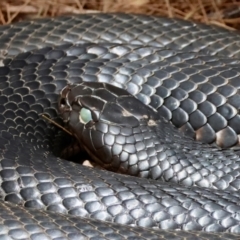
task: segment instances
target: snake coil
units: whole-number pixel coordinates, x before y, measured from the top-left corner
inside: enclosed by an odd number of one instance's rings
[[[0,69],[0,104],[0,239],[173,239],[239,239],[240,225],[239,215],[240,161],[238,154],[231,149],[239,146],[239,114],[240,92],[239,75],[240,37],[238,33],[216,27],[175,19],[129,14],[86,14],[22,22],[0,27],[1,64]],[[39,116],[44,113],[59,122],[58,107],[77,138],[97,161],[101,161],[106,168],[143,177],[139,178],[90,168],[55,157],[52,151],[52,139],[57,130]],[[59,92],[62,97],[59,104]]]

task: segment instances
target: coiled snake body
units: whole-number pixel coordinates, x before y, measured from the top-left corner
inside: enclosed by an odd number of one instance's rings
[[[208,239],[239,239],[240,226],[239,185],[240,174],[239,157],[233,150],[220,150],[215,146],[194,141],[182,133],[207,143],[216,142],[221,148],[238,147],[240,94],[239,73],[240,37],[237,33],[214,27],[179,20],[138,15],[118,14],[96,14],[44,19],[0,27],[1,66],[0,71],[0,155],[1,159],[0,170],[0,239]],[[60,101],[60,109],[80,140],[90,152],[108,168],[125,171],[130,174],[154,179],[138,178],[89,168],[54,157],[51,148],[51,138],[55,135],[56,129],[39,116],[44,113],[57,120],[58,97],[61,90],[64,101]],[[79,124],[80,107],[91,109],[93,120],[83,131]],[[111,83],[119,88],[100,83],[87,83],[83,85],[75,85],[81,82],[99,82]],[[177,130],[165,120],[171,120],[183,133]],[[97,131],[89,133],[88,129]]]

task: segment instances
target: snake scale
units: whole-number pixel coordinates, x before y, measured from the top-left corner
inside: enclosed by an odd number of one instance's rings
[[[240,33],[219,28],[177,19],[129,14],[104,14],[79,15],[29,21],[0,27],[1,64],[0,69],[0,130],[0,239],[196,239],[240,239],[240,192],[240,158],[234,150],[221,148],[238,148],[240,91],[239,77]],[[102,113],[105,123],[98,122],[95,128],[89,126],[85,129],[98,129],[94,139],[85,130],[85,147],[91,154],[98,148],[95,158],[102,161],[107,168],[124,171],[130,174],[143,177],[139,178],[91,168],[58,158],[52,152],[52,140],[58,130],[41,117],[43,113],[60,122],[58,110],[60,92],[62,96],[63,117],[70,119],[65,115],[67,106],[71,108],[70,124],[79,139],[80,129],[77,124],[81,104],[92,111],[94,119],[98,119],[100,110],[108,110],[106,114]],[[78,105],[73,101],[79,95]],[[83,81],[86,85],[77,85]],[[109,157],[110,151],[115,156]],[[169,120],[179,129],[173,127]]]

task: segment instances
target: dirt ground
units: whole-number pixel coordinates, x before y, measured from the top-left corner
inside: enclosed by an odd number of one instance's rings
[[[219,25],[228,28],[236,28],[240,29],[240,0],[162,0],[33,0],[0,0],[0,24],[7,24],[21,20],[50,16],[69,14],[104,12],[123,12],[140,13],[154,15],[162,15],[171,17],[175,17],[187,19]]]

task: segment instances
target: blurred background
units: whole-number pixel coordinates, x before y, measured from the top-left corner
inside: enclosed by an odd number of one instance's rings
[[[61,15],[85,13],[110,12],[122,12],[155,15],[159,15],[193,20],[218,25],[230,29],[240,29],[240,0],[163,0],[0,0],[0,24],[7,24],[25,19],[30,19],[49,16],[52,17]]]

